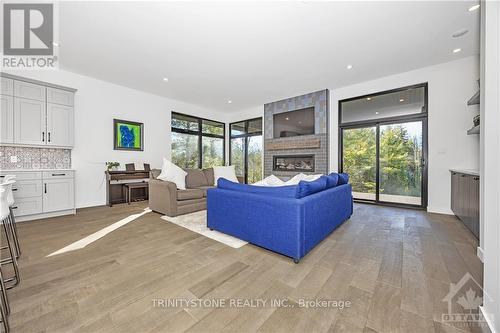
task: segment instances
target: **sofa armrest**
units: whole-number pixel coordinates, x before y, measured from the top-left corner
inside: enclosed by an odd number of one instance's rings
[[[310,250],[317,244],[326,237],[352,215],[353,210],[352,199],[352,188],[350,184],[342,185],[313,194],[300,199],[304,205],[305,223],[304,243],[306,252]]]
[[[149,179],[149,205],[151,210],[165,214],[169,216],[177,216],[177,188],[175,183],[171,182],[154,179]]]

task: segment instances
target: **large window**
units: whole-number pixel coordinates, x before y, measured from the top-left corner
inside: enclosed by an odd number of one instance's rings
[[[172,113],[171,133],[172,143],[172,162],[182,168],[207,168],[215,166],[222,166],[225,162],[225,124],[218,122],[177,113]]]
[[[379,203],[427,207],[427,83],[414,86],[407,87],[344,100],[339,102],[340,117],[339,117],[340,166],[342,171],[349,173],[355,199],[362,201],[369,201]]]
[[[262,179],[263,167],[263,163],[262,156],[263,152],[262,129],[262,118],[257,118],[230,124],[230,164],[235,166],[237,176],[244,178],[246,183],[252,184]]]

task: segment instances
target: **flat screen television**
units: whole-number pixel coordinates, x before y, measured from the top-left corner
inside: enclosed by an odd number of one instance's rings
[[[290,137],[315,134],[315,126],[314,107],[307,108],[276,114],[273,115],[273,134],[274,138]]]

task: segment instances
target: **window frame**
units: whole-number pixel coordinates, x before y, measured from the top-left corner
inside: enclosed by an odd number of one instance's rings
[[[172,111],[171,114],[171,134],[172,132],[184,134],[193,135],[197,136],[198,142],[198,169],[203,169],[203,145],[202,143],[203,137],[218,138],[223,140],[223,159],[222,166],[224,166],[226,162],[226,123],[222,122],[211,119],[209,119]],[[175,115],[183,116],[192,118],[197,121],[198,125],[198,131],[177,128],[172,126],[172,121]],[[203,133],[203,120],[212,122],[217,124],[221,124],[223,129],[223,135],[212,134],[208,133]]]
[[[338,100],[338,164],[340,172],[344,171],[343,150],[343,134],[344,130],[367,127],[370,126],[376,128],[376,140],[377,144],[376,153],[376,181],[377,185],[376,192],[376,198],[374,201],[370,200],[354,199],[355,202],[360,202],[395,207],[427,209],[428,203],[428,166],[429,162],[428,147],[428,116],[429,112],[428,93],[428,82],[421,83],[364,95]],[[415,121],[422,121],[422,136],[423,140],[422,155],[422,201],[421,205],[416,205],[379,201],[379,185],[380,181],[379,177],[380,161],[379,143],[380,131],[380,126],[390,124],[412,122]],[[354,100],[408,90],[417,88],[424,88],[424,112],[399,116],[383,117],[366,120],[351,122],[342,122],[342,104]]]
[[[244,138],[245,142],[244,153],[244,181],[246,185],[248,182],[248,138],[255,136],[262,136],[263,140],[264,142],[263,134],[263,116],[254,118],[243,120],[233,122],[229,124],[229,163],[231,166],[232,160],[232,139]],[[231,135],[231,125],[239,123],[244,123],[245,133],[236,135]],[[248,133],[249,123],[256,120],[261,120],[262,126],[261,131],[257,132]]]

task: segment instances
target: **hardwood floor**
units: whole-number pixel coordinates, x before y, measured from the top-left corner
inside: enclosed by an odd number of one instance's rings
[[[22,283],[9,293],[12,310],[10,318],[12,332],[309,332],[464,332],[442,322],[441,315],[447,311],[446,303],[442,302],[451,282],[457,283],[467,271],[478,281],[482,282],[482,264],[475,255],[477,244],[471,235],[454,217],[418,211],[356,204],[353,216],[296,265],[290,259],[249,244],[239,249],[234,249],[160,219],[160,215],[150,212],[82,249],[46,258],[47,255],[146,207],[145,202],[129,205],[81,209],[76,216],[56,218],[18,224],[23,253],[20,262]],[[217,307],[182,305],[178,307],[154,306],[153,300],[174,298],[189,300],[245,299],[250,300],[285,300],[288,306],[240,307],[229,306]],[[351,306],[343,309],[329,308],[300,307],[301,300],[317,299],[351,301]]]

